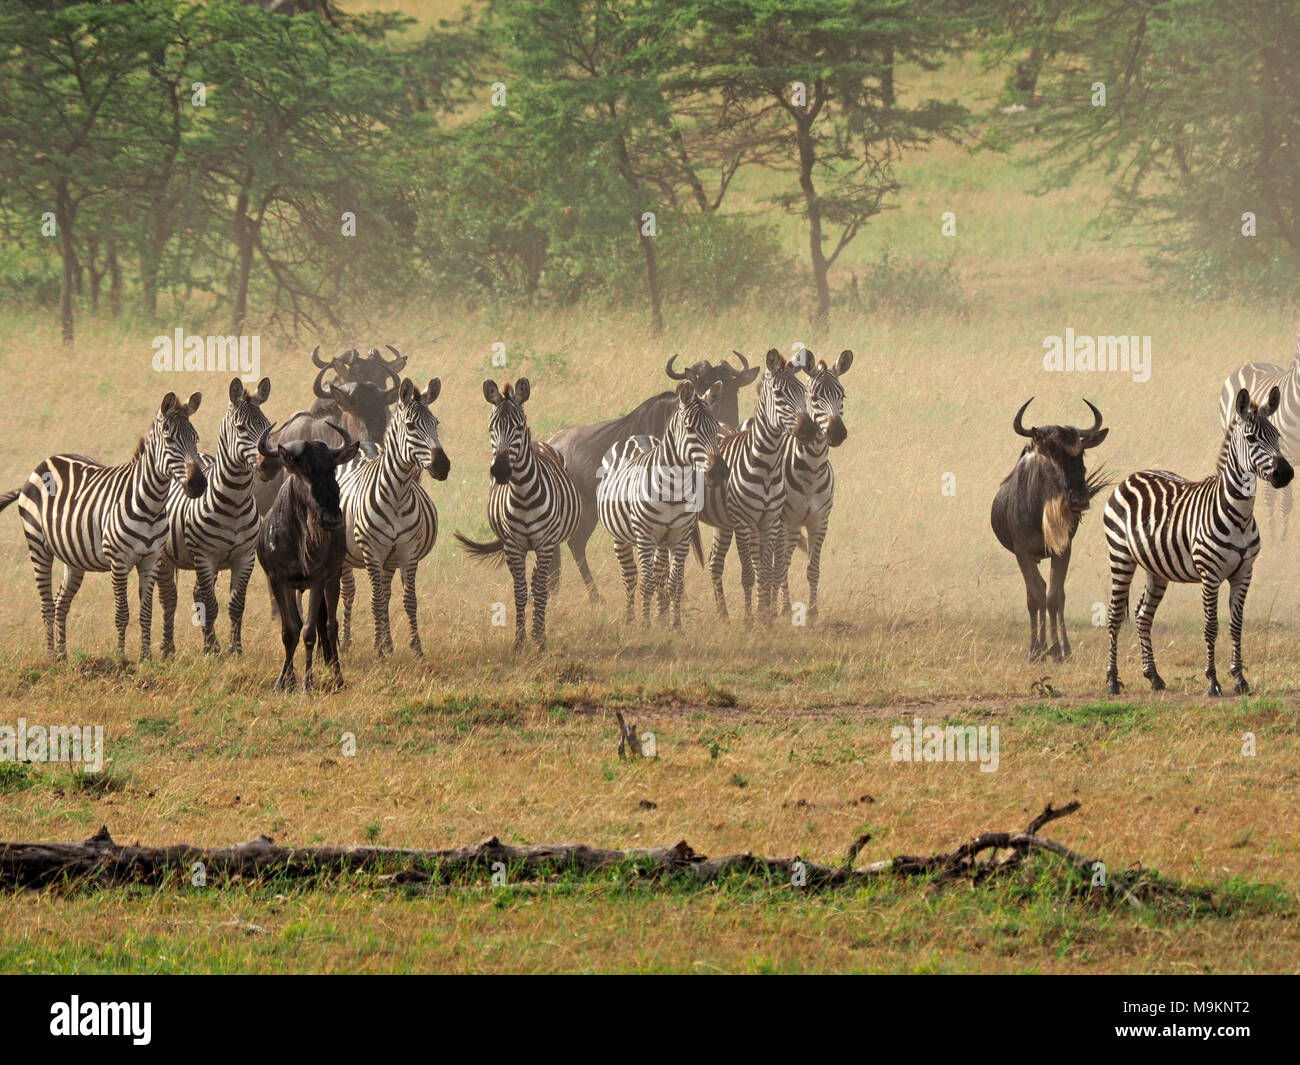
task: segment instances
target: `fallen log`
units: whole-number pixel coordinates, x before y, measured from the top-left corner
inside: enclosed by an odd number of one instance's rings
[[[465,847],[431,850],[361,846],[285,847],[264,836],[230,847],[204,848],[183,844],[156,847],[118,844],[104,827],[82,843],[0,842],[0,888],[99,887],[138,883],[160,885],[176,878],[188,879],[201,866],[205,883],[223,880],[307,879],[352,872],[375,873],[382,881],[400,884],[443,884],[470,877],[504,873],[509,882],[522,882],[573,871],[588,873],[621,868],[641,878],[681,877],[704,885],[734,875],[751,875],[811,889],[864,883],[883,877],[978,881],[1018,867],[1036,850],[1056,854],[1090,877],[1096,862],[1038,833],[1047,824],[1078,810],[1078,801],[1056,809],[1049,804],[1022,832],[985,832],[951,851],[924,857],[902,855],[858,867],[852,865],[870,835],[859,836],[838,866],[796,858],[768,858],[746,853],[710,858],[694,851],[685,840],[664,848],[605,849],[579,844],[506,844],[494,836]],[[1119,880],[1112,876],[1107,883],[1135,908],[1143,905]]]

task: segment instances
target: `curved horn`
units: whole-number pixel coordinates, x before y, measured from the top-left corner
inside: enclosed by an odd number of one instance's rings
[[[381,355],[379,360],[387,376],[392,378],[393,384],[384,394],[384,400],[385,405],[390,405],[397,401],[401,382],[401,378],[394,368],[396,363],[384,363]]]
[[[325,374],[331,369],[331,365],[327,365],[317,373],[313,386],[313,392],[316,397],[324,399],[331,399],[331,395],[322,389],[322,382]]]
[[[323,362],[320,357],[320,347],[318,344],[313,351],[311,356],[313,364],[317,366],[318,368],[327,369],[331,364]]]
[[[394,354],[394,362],[401,361],[404,367],[406,361],[405,357],[400,352],[400,351],[390,344],[385,344],[386,348]]]
[[[343,444],[337,448],[331,448],[331,455],[335,458],[350,446],[352,442],[349,433],[342,427],[332,422],[327,421],[326,424],[337,432],[343,438]]]
[[[1095,433],[1101,428],[1103,419],[1101,414],[1095,405],[1086,399],[1084,399],[1085,404],[1090,408],[1094,415],[1095,421],[1094,425],[1087,431],[1091,434]]]
[[[1026,401],[1018,411],[1013,422],[1013,428],[1017,435],[1025,437],[1032,437],[1032,432],[1024,429],[1022,422],[1022,418],[1025,411],[1032,401],[1032,397]]]
[[[268,445],[270,435],[273,430],[276,423],[270,423],[263,431],[258,440],[258,451],[262,456],[270,458],[278,457],[278,450],[271,450]]]
[[[689,376],[684,372],[675,370],[674,368],[676,359],[678,358],[678,354],[674,353],[667,362],[665,366],[665,372],[668,377],[673,380],[685,380]]]
[[[741,372],[746,372],[751,368],[746,357],[743,353],[733,349],[733,354],[737,356],[741,361]]]

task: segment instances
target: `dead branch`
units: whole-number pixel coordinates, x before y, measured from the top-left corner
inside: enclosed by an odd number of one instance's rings
[[[869,882],[881,877],[906,878],[928,877],[941,882],[981,879],[1016,867],[1033,851],[1047,851],[1064,859],[1089,877],[1095,861],[1036,833],[1045,825],[1079,809],[1077,800],[1057,809],[1049,804],[1023,832],[987,832],[965,842],[952,851],[921,857],[902,855],[854,868],[853,863],[871,835],[856,838],[840,865],[826,865],[799,858],[765,858],[746,852],[711,859],[694,851],[685,840],[666,847],[621,850],[590,847],[583,844],[505,844],[495,835],[470,846],[438,850],[356,846],[285,847],[264,836],[230,847],[202,848],[184,844],[156,847],[116,844],[105,827],[82,843],[42,843],[0,842],[0,888],[99,887],[137,883],[159,885],[179,877],[188,883],[201,866],[205,884],[273,879],[308,879],[353,872],[373,873],[386,883],[435,885],[505,871],[508,882],[530,881],[571,871],[587,873],[621,868],[645,878],[683,877],[703,885],[737,874],[791,882],[798,863],[807,889]],[[1119,879],[1111,876],[1108,884],[1135,908],[1142,905]],[[625,743],[639,745],[634,732],[619,716]],[[996,852],[1011,851],[1010,857],[998,862]]]

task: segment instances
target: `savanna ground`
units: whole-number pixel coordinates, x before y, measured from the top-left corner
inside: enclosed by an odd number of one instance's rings
[[[1246,660],[1253,697],[1206,700],[1198,593],[1176,588],[1162,606],[1155,642],[1169,693],[1145,692],[1131,624],[1123,632],[1123,699],[1103,699],[1105,632],[1093,619],[1108,590],[1099,501],[1076,538],[1067,614],[1076,654],[1067,664],[1027,665],[1022,581],[988,527],[988,503],[1019,452],[1010,417],[1031,394],[1030,421],[1087,421],[1084,395],[1099,405],[1112,434],[1092,456],[1117,474],[1152,465],[1204,476],[1214,465],[1219,387],[1231,368],[1253,359],[1288,361],[1296,322],[1285,309],[1230,304],[1178,305],[1151,287],[1134,239],[1103,240],[1088,227],[1105,195],[1098,180],[1034,197],[1035,174],[1004,158],[943,143],[907,157],[897,203],[846,254],[840,281],[881,256],[950,265],[964,292],[964,309],[891,318],[837,307],[829,335],[810,334],[802,279],[792,277],[789,300],[708,316],[670,314],[665,337],[650,337],[639,308],[540,312],[421,307],[376,310],[374,326],[325,345],[395,343],[416,379],[443,378],[437,412],[453,475],[431,488],[442,522],[439,544],[420,572],[424,661],[405,650],[405,620],[394,610],[396,657],[375,660],[364,578],[345,690],[333,696],[272,695],[280,641],[255,574],[241,660],[202,658],[198,634],[183,627],[173,662],[114,664],[109,580],[91,575],[72,609],[69,665],[46,663],[34,586],[16,512],[6,512],[0,548],[0,722],[103,724],[110,763],[94,778],[59,767],[0,766],[0,839],[78,840],[107,824],[118,842],[228,844],[264,833],[281,842],[447,847],[495,834],[508,842],[578,841],[617,848],[688,842],[709,855],[748,850],[834,862],[859,832],[873,832],[862,859],[946,850],[977,831],[1022,828],[1046,801],[1081,800],[1083,809],[1045,832],[1119,870],[1134,863],[1211,891],[1213,904],[1136,913],[1089,898],[1050,860],[1035,860],[1040,876],[970,889],[891,884],[814,894],[745,879],[702,888],[632,886],[616,875],[495,888],[480,882],[413,897],[371,881],[0,895],[0,971],[1289,971],[1300,956],[1295,893],[1300,881],[1299,597],[1292,582],[1300,536],[1267,538],[1247,607]],[[715,620],[705,576],[692,565],[683,634],[625,628],[610,541],[598,531],[590,551],[606,604],[592,608],[567,561],[545,653],[511,654],[512,629],[491,626],[493,604],[510,599],[504,572],[474,567],[453,550],[450,530],[485,534],[487,377],[531,377],[534,434],[617,414],[662,387],[661,364],[675,350],[690,360],[802,342],[821,355],[856,350],[846,382],[848,441],[835,455],[838,491],[823,567],[821,622],[751,631]],[[0,318],[0,368],[8,385],[0,487],[16,487],[43,455],[62,449],[123,460],[167,389],[206,393],[196,424],[210,447],[224,407],[225,377],[152,373],[150,338],[179,324],[191,332],[222,331],[180,310],[165,324],[84,320],[74,355],[59,348],[52,316],[10,311]],[[1144,334],[1152,337],[1152,379],[1043,373],[1042,339],[1072,326],[1079,334]],[[889,730],[920,715],[926,724],[997,724],[1001,765],[893,763]],[[262,372],[272,376],[271,417],[281,419],[310,399],[310,342],[263,336]],[[962,64],[916,83],[988,108],[997,82]],[[614,710],[656,734],[658,760],[619,763]],[[726,578],[734,615],[740,595],[734,555]],[[489,365],[493,341],[507,344],[507,370]],[[768,188],[750,178],[745,205],[757,208]],[[956,212],[957,237],[940,236],[941,212]],[[793,221],[782,230],[791,250],[804,246]],[[800,555],[792,572],[796,599],[805,589]],[[1257,754],[1242,755],[1243,733],[1255,733]]]

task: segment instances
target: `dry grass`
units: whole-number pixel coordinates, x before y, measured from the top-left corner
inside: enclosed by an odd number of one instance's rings
[[[121,668],[100,659],[112,645],[108,578],[89,577],[72,611],[69,667],[47,666],[29,565],[14,511],[0,515],[0,721],[103,724],[111,762],[109,786],[88,792],[57,768],[0,778],[4,839],[81,839],[106,822],[118,840],[220,844],[267,833],[282,841],[444,846],[497,834],[510,841],[575,840],[618,847],[686,840],[705,853],[750,849],[830,860],[866,825],[876,834],[864,857],[942,849],[977,830],[1021,827],[1044,800],[1082,799],[1082,813],[1052,828],[1056,838],[1122,866],[1137,862],[1236,900],[1232,916],[1134,916],[1065,899],[1048,884],[941,893],[890,887],[812,898],[762,884],[659,894],[601,881],[405,898],[366,882],[305,890],[277,884],[222,893],[114,891],[104,897],[0,896],[0,970],[599,970],[1174,971],[1295,969],[1294,889],[1300,881],[1298,772],[1295,544],[1268,537],[1247,608],[1246,659],[1256,698],[1203,700],[1198,595],[1175,589],[1162,608],[1155,638],[1170,693],[1154,699],[1141,690],[1131,625],[1123,635],[1129,701],[1101,702],[1105,633],[1091,622],[1108,589],[1099,508],[1081,526],[1068,590],[1074,661],[1026,667],[1022,581],[988,529],[988,503],[1020,450],[1009,420],[1031,393],[1036,422],[1086,418],[1082,395],[1099,404],[1113,432],[1095,456],[1118,474],[1150,466],[1207,474],[1219,439],[1217,394],[1225,374],[1245,360],[1288,358],[1294,322],[1276,309],[1170,305],[1145,288],[1138,254],[1087,236],[1096,188],[1029,197],[1030,176],[1000,159],[940,145],[907,162],[899,206],[854,248],[845,270],[873,261],[883,247],[953,264],[971,300],[967,315],[879,321],[841,310],[828,337],[809,333],[801,287],[788,300],[704,319],[670,314],[667,337],[647,336],[638,309],[519,312],[416,307],[375,312],[380,324],[323,343],[397,344],[416,378],[443,377],[437,409],[453,476],[432,488],[443,530],[420,581],[426,661],[413,662],[395,610],[396,659],[380,665],[371,654],[369,605],[360,606],[347,690],[333,697],[272,696],[280,643],[255,576],[242,661],[201,659],[198,634],[182,628],[177,662]],[[690,571],[686,631],[679,637],[623,629],[612,548],[598,532],[590,553],[608,604],[590,608],[570,563],[551,620],[552,650],[513,657],[510,630],[491,627],[492,604],[509,599],[503,573],[471,567],[452,548],[450,529],[483,534],[487,471],[485,376],[532,378],[534,432],[617,414],[660,388],[663,360],[788,346],[799,339],[819,353],[856,349],[845,415],[851,435],[835,459],[839,489],[823,569],[823,623],[753,632],[715,622],[703,574]],[[17,486],[44,454],[63,449],[123,460],[167,389],[206,393],[196,424],[210,447],[223,410],[226,378],[152,373],[150,337],[176,325],[207,333],[200,318],[182,313],[162,326],[84,321],[75,354],[62,351],[48,319],[12,313],[0,321],[0,371],[24,402],[6,406],[0,489]],[[1152,380],[1042,373],[1042,339],[1071,327],[1084,334],[1150,334],[1154,353]],[[890,729],[913,718],[1000,726],[1001,768],[892,763]],[[310,399],[309,344],[264,335],[262,371],[272,376],[271,416],[280,420]],[[618,764],[614,708],[657,734],[659,761]],[[958,212],[959,238],[939,237],[941,210]],[[509,368],[492,371],[491,343],[506,342]],[[1257,756],[1241,756],[1244,731],[1258,736]],[[343,732],[357,735],[356,757],[340,753]],[[734,558],[727,589],[738,606]],[[1033,690],[1046,675],[1056,697]]]

